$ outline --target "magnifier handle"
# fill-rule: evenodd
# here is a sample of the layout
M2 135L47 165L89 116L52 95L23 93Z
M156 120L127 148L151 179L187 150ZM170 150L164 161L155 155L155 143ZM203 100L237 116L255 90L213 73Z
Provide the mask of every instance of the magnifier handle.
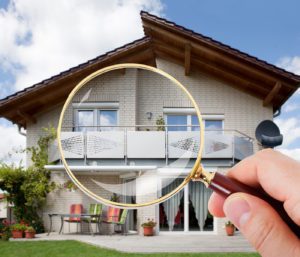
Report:
M289 216L286 212L283 206L283 203L271 197L265 192L259 189L255 189L235 180L216 172L208 187L212 189L213 191L226 198L232 194L237 192L241 192L246 193L253 195L262 199L271 205L275 209L282 219L296 235L300 238L300 228Z

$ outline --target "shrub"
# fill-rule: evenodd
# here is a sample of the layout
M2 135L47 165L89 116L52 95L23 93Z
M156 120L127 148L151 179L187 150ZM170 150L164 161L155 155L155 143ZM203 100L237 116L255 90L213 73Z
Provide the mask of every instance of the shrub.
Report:
M14 224L10 226L10 230L13 231L25 231L27 227L27 226L23 224L17 223L18 224Z
M31 226L27 226L25 230L27 232L35 232L35 229Z
M36 147L27 148L27 150L31 155L33 165L26 169L13 165L14 164L9 165L4 163L0 164L0 188L7 192L7 201L14 204L13 212L17 222L23 221L27 224L31 225L39 233L44 232L44 228L40 212L46 201L47 194L56 188L55 183L50 181L50 172L43 167L48 163L48 145L56 136L54 128L48 128L44 130L48 133L39 139Z

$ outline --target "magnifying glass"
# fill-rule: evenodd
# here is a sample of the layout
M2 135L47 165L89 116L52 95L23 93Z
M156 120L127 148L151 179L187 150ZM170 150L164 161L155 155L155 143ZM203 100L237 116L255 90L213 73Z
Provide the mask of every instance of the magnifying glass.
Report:
M260 197L272 205L295 233L300 237L300 229L289 217L284 210L282 203L270 197L259 189L255 189L227 177L217 172L208 172L201 166L201 156L204 146L204 128L200 110L194 98L188 90L188 85L184 86L172 76L161 70L150 66L129 63L110 66L99 70L91 74L84 79L72 90L63 107L60 117L57 132L59 152L66 171L75 185L91 198L106 205L126 209L135 209L164 202L182 190L191 180L203 182L205 186L225 197L237 192L245 192Z

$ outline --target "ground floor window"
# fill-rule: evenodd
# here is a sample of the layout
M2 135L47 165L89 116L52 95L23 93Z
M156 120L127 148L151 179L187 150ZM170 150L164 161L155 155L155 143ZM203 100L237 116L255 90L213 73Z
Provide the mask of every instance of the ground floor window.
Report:
M164 202L159 205L159 221L160 231L213 231L213 217L208 211L207 207L209 198L211 194L211 190L206 188L202 183L196 182L190 182L186 187L174 196L168 200ZM182 183L183 179L178 178L170 184L163 188L163 195L179 186L178 185Z

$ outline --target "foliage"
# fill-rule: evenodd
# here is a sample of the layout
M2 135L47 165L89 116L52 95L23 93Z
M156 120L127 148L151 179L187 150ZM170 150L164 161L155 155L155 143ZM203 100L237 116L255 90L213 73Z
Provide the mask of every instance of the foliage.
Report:
M119 202L120 200L120 196L119 196L115 193L114 192L110 199L110 201L115 202Z
M27 227L25 224L17 223L10 226L11 231L25 231Z
M4 241L8 241L11 236L10 226L10 222L6 219L4 219L0 224L0 229L1 239Z
M77 186L70 180L66 181L62 186L62 188L66 189L70 191L77 190Z
M141 226L144 227L155 227L156 226L156 222L152 219L148 219L147 222L142 223Z
M56 188L55 182L50 182L50 172L44 168L44 165L48 164L48 144L56 137L55 128L45 128L46 135L39 138L37 146L28 148L27 150L31 155L31 159L33 163L29 168L18 167L12 164L10 165L4 163L0 164L0 188L7 192L7 200L14 205L13 212L17 222L23 221L28 224L34 227L37 232L43 232L44 230L42 219L39 214L39 212L45 203L47 194Z
M226 228L228 226L229 227L230 226L234 227L234 224L230 221L229 221L225 222L225 224Z
M157 118L156 123L157 127L157 131L165 131L165 123L164 119L161 115Z
M25 230L25 232L35 232L35 229L31 226L27 226Z

